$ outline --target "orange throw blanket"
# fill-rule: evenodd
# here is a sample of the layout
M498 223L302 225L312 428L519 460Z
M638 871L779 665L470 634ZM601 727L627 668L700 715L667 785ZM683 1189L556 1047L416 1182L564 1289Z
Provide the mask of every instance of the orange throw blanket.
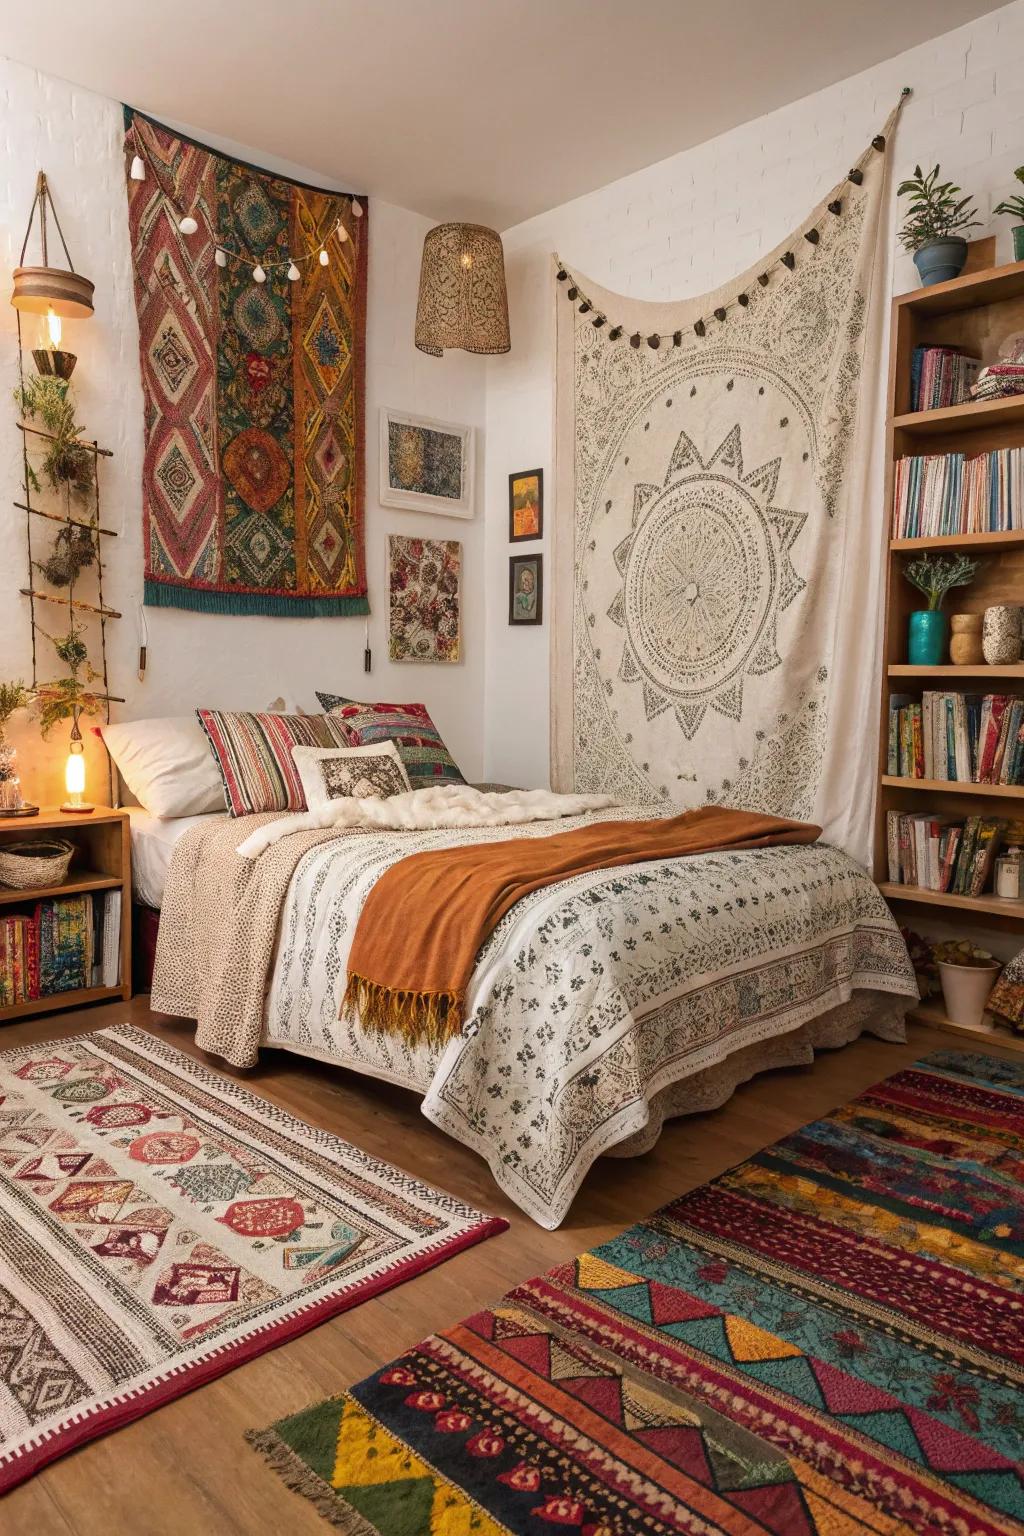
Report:
M351 949L342 1016L358 1013L364 1027L439 1044L457 1034L462 1024L465 994L481 945L515 903L536 890L593 870L720 850L815 842L821 829L810 824L728 808L704 807L669 819L605 821L554 835L464 846L412 855L393 864L374 885L361 911Z

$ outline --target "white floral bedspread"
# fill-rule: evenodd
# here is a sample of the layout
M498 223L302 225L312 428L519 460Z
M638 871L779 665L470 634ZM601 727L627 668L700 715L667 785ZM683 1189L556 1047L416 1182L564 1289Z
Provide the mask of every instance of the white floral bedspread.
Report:
M503 829L353 834L311 849L297 865L283 908L265 1019L264 1041L408 1086L423 1095L422 1112L432 1122L485 1157L499 1186L543 1227L559 1225L594 1158L632 1137L645 1146L644 1128L660 1122L657 1095L749 1048L796 1030L852 999L891 999L900 1015L918 994L905 946L877 888L848 856L821 845L715 853L589 873L538 892L516 906L482 948L469 990L464 1033L437 1054L394 1037L370 1035L339 1016L354 925L369 889L389 865L410 853L507 836L550 835L549 825ZM559 823L560 831L596 818L582 816Z

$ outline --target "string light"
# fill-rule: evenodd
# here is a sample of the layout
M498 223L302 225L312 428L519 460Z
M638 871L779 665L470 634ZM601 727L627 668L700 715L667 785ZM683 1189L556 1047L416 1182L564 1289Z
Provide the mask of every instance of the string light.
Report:
M313 251L308 251L294 257L290 255L281 260L254 263L252 252L233 249L226 245L216 244L214 251L214 261L219 268L226 268L230 260L250 267L253 281L260 284L267 282L268 272L281 269L289 281L298 281L301 277L301 263L317 259L324 268L330 264L330 255L325 243ZM199 224L191 214L179 214L169 196L164 195L171 212L177 216L177 227L184 236L191 236L198 232ZM147 180L147 162L141 153L134 153L129 168L129 179L141 182ZM341 245L351 237L340 216L331 232ZM365 208L355 197L347 195L353 218L364 218Z

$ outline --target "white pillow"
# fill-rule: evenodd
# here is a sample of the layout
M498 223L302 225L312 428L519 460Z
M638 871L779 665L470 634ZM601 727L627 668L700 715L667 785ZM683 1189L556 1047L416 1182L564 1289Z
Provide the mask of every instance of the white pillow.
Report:
M205 733L194 714L184 717L158 718L108 724L97 728L128 789L153 817L168 819L224 811L226 807L222 777Z
M292 747L292 756L300 778L307 806L311 810L318 809L340 798L385 798L409 791L411 786L404 764L395 743L390 741L350 748L318 748L299 746Z

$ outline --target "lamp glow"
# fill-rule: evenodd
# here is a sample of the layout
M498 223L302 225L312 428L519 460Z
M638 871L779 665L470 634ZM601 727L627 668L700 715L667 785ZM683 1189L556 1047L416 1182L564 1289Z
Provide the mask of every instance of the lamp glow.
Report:
M47 311L47 323L50 345L53 350L59 349L62 337L62 321L51 306Z
M65 785L68 798L61 807L63 813L86 814L92 812L94 808L92 804L84 800L85 776L84 745L80 734L76 715L73 725L69 747L69 754L65 766Z

